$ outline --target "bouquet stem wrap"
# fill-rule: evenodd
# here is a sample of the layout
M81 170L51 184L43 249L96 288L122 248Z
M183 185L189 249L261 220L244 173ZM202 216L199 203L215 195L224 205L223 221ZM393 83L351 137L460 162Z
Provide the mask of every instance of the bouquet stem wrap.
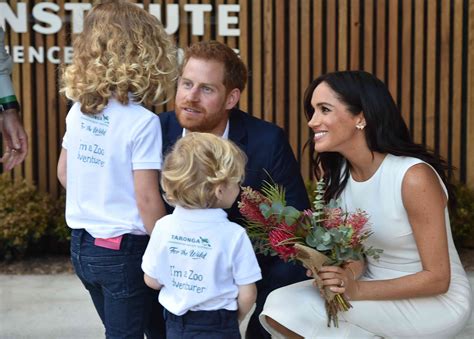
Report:
M325 300L326 310L328 317L328 326L329 328L332 322L335 327L338 327L338 311L346 311L352 307L352 306L343 294L338 294L331 291L328 287L323 285L322 281L318 275L319 271L324 264L330 261L328 257L312 248L297 243L293 246L296 250L296 259L302 262L305 267L310 270L322 295Z

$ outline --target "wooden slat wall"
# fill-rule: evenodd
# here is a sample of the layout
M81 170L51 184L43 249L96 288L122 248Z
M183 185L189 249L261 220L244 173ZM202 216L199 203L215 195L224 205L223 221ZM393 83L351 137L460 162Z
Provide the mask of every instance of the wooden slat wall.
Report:
M166 26L166 4L180 4L180 26L175 38L179 48L202 39L217 39L240 51L241 57L248 66L250 75L248 86L241 99L240 107L255 116L276 123L285 129L306 178L312 177L308 150L302 151L310 135L303 113L302 103L304 90L311 80L325 72L349 69L362 69L374 73L387 84L394 98L399 105L415 140L428 146L438 152L457 168L456 178L474 187L474 80L474 0L160 0L137 1L147 9L150 3L162 3L161 15ZM58 94L58 65L31 63L15 64L13 78L23 109L23 120L31 142L30 153L24 164L13 171L12 177L16 179L23 177L37 184L40 189L57 195L60 189L56 179L56 165L68 107L65 99ZM64 1L56 1L66 22L59 34L46 36L32 31L21 34L8 31L7 40L12 45L43 47L71 45L70 13L63 10ZM218 35L218 7L222 4L240 4L239 26L241 33L240 37L223 37ZM193 36L190 23L191 15L183 10L184 4L212 4L213 12L205 14L204 36ZM156 112L173 109L173 101L155 108ZM8 2L14 9L19 1L13 0ZM30 8L39 1L26 1ZM92 1L74 0L87 3Z

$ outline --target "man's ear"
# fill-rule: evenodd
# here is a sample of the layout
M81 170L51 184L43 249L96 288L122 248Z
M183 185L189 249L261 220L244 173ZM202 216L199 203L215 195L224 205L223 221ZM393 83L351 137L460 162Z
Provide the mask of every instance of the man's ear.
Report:
M227 95L225 110L229 110L235 107L240 99L241 91L237 88L232 89Z

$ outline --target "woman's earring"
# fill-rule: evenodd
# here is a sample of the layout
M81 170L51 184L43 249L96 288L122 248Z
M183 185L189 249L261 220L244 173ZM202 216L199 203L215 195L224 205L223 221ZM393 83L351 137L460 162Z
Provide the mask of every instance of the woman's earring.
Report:
M357 124L356 127L357 129L362 130L365 128L365 124Z

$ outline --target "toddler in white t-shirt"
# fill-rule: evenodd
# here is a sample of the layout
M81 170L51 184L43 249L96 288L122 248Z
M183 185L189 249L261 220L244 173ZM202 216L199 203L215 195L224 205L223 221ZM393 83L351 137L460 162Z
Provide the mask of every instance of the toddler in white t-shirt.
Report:
M167 338L180 338L184 336L207 338L240 338L239 323L250 310L256 299L256 289L255 282L261 279L261 273L251 244L245 230L239 225L228 220L224 209L231 206L240 193L240 184L245 172L246 155L235 145L229 141L208 133L189 133L176 143L171 153L166 157L162 171L162 185L168 201L176 207L173 213L164 217L157 221L143 258L142 268L145 273L145 282L150 287L160 289L159 302L164 306L167 332Z

